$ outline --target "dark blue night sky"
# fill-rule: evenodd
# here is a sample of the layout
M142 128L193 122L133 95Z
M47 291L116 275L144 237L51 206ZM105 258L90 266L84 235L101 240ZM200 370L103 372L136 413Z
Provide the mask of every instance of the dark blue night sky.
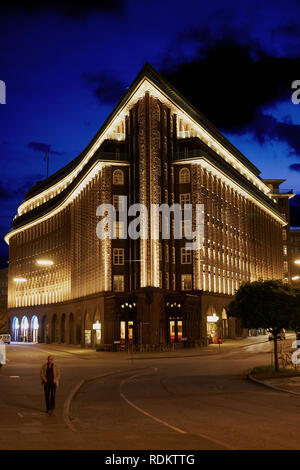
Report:
M7 104L0 106L0 144L1 166L0 189L0 260L3 267L7 259L7 247L2 238L9 229L11 220L28 187L46 176L46 164L43 158L50 147L50 173L54 172L76 157L88 143L147 60L156 68L243 152L262 172L262 177L287 178L282 188L292 188L300 194L300 105L291 104L291 82L300 79L300 1L245 1L241 2L219 1L137 0L84 1L80 8L68 1L57 2L11 1L8 6L1 6L0 39L0 79L5 81L7 89Z

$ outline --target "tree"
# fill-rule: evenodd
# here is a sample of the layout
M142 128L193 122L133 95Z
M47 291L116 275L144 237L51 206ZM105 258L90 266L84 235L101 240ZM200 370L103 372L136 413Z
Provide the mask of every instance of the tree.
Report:
M300 341L300 287L294 287L295 296L294 303L293 313L291 319L291 327L295 330L296 334L296 339Z
M236 293L235 299L229 304L228 315L239 318L243 327L248 329L257 328L261 328L268 329L274 335L274 353L275 371L279 370L277 342L280 331L284 328L286 329L290 327L294 317L296 293L294 288L290 285L279 280L270 280L264 281L261 280L253 282L249 282L242 284Z

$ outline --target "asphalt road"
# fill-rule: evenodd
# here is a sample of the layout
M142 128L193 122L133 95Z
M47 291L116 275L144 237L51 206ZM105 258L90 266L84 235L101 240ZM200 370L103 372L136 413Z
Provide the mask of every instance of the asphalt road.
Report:
M7 348L7 364L0 369L0 449L217 449L299 449L300 445L298 434L300 414L300 397L272 390L245 380L245 374L248 369L256 365L270 364L272 343L265 341L266 336L237 342L228 342L222 346L212 345L208 349L168 354L145 354L132 356L125 353L98 353L73 347L64 347L57 345L10 344ZM62 374L61 385L57 393L56 416L48 416L44 410L44 398L39 376L40 367L49 353L53 354Z

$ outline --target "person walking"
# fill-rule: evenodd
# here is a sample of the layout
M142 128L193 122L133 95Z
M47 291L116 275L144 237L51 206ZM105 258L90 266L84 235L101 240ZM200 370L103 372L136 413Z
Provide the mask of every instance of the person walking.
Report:
M43 364L40 374L42 382L42 385L44 385L44 389L46 406L46 412L51 415L54 414L55 404L55 399L56 389L59 385L60 375L60 371L58 366L54 362L53 356L48 356L47 363Z

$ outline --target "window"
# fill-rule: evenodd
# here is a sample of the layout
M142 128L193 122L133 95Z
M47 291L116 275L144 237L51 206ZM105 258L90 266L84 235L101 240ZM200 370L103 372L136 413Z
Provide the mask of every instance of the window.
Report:
M124 249L122 248L114 248L113 251L113 264L116 265L124 265Z
M181 248L181 264L191 264L192 257L191 254L191 250L185 248Z
M192 234L192 221L188 219L181 221L181 230L182 237L189 238L191 238Z
M190 183L190 172L188 168L182 168L179 173L179 183L182 184L186 183Z
M118 292L123 292L124 290L124 276L122 275L114 275L113 278L113 291Z
M165 247L165 259L166 263L169 263L169 247L167 244Z
M175 264L175 247L172 247L172 264Z
M190 193L183 193L185 194L180 194L180 203L182 210L184 209L184 205L186 204L190 204Z
M184 274L182 275L181 276L181 288L183 291L192 290L192 275L190 274Z
M159 261L162 261L162 245L163 244L159 243Z
M169 289L169 274L167 271L165 274L165 288L168 289Z
M284 273L287 273L288 271L288 262L286 261L285 260L283 264L284 266Z
M283 229L282 233L282 237L283 241L286 241L287 239L287 234L286 229Z
M286 255L287 255L287 245L284 245L283 248L283 254Z
M116 211L123 211L124 209L124 200L126 196L120 195L113 195L113 205Z
M176 290L176 276L174 273L172 276L172 286L173 290Z
M113 232L114 238L123 238L124 236L124 223L119 221L114 221L113 224Z
M113 184L116 185L123 185L124 183L124 175L123 171L118 169L113 172Z

